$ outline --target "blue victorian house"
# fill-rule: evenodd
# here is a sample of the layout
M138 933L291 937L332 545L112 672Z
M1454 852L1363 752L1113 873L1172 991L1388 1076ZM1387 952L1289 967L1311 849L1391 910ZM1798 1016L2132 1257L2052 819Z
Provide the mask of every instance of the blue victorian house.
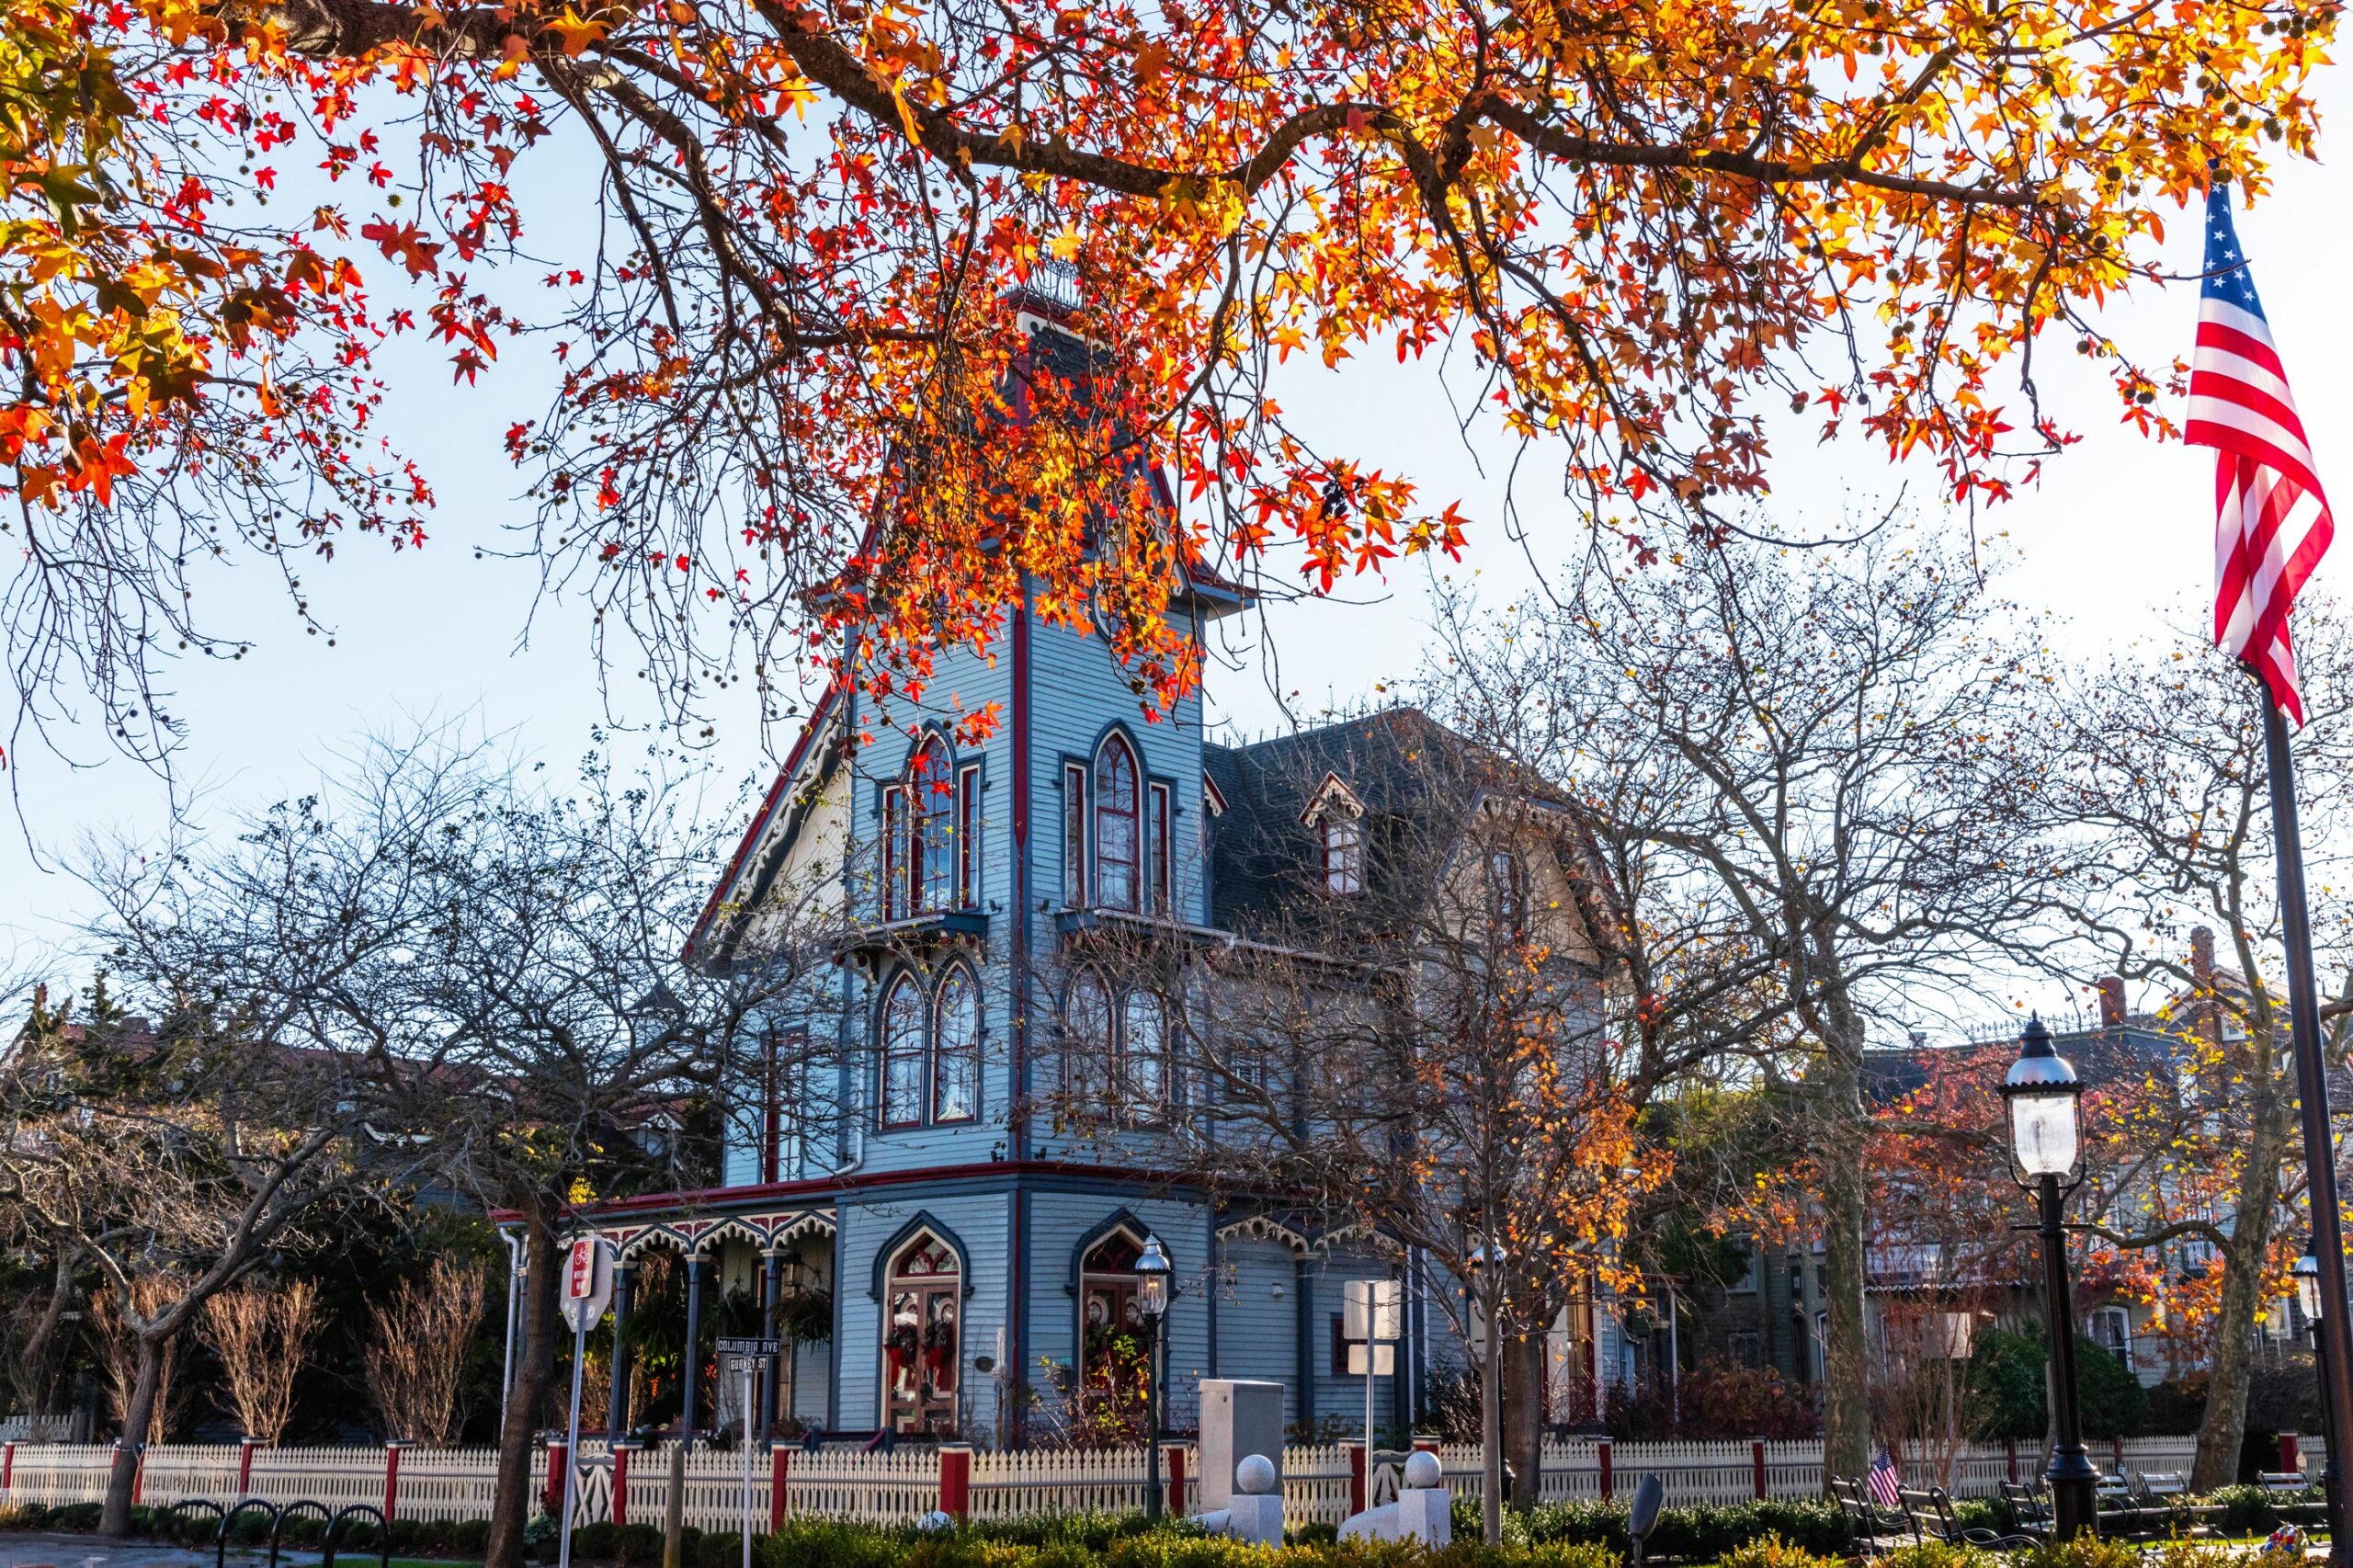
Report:
M1378 885L1385 818L1401 810L1395 760L1446 731L1404 709L1250 745L1206 740L1198 692L1150 722L1104 638L1044 619L1025 603L991 655L943 651L930 687L1003 716L983 743L957 744L953 714L896 705L880 717L855 686L836 684L815 709L715 890L688 954L697 965L756 964L817 925L828 928L828 962L802 1016L775 1017L765 1063L728 1093L724 1181L715 1189L616 1201L588 1217L618 1246L625 1270L663 1251L685 1258L699 1315L711 1291L764 1304L789 1344L754 1430L954 1437L993 1447L1033 1441L1132 1407L1138 1254L1155 1237L1176 1271L1165 1328L1165 1424L1191 1428L1201 1377L1279 1380L1295 1427L1361 1419L1365 1397L1340 1332L1344 1283L1367 1277L1406 1280L1405 1336L1381 1395L1384 1422L1415 1421L1434 1373L1456 1358L1411 1255L1316 1230L1273 1196L1245 1204L1188 1184L1165 1142L1162 1108L1217 1091L1186 1068L1163 987L1137 987L1108 955L1229 946L1290 907L1343 910ZM1562 1381L1589 1387L1619 1353L1597 1308L1554 1336ZM1166 614L1195 639L1246 603L1232 586L1196 575L1170 585ZM1108 1114L1090 1122L1066 1112L1078 1060ZM741 1396L722 1386L699 1426L733 1425Z

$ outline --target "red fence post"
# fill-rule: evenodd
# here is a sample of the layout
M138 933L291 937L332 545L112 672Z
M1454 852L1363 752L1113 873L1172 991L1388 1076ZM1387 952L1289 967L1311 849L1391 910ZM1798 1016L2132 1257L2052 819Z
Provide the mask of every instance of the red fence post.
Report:
M1167 1513L1180 1517L1185 1514L1186 1473L1185 1449L1172 1447L1167 1450L1169 1465L1169 1482L1167 1496Z
M1606 1502L1614 1497L1614 1458L1612 1441L1607 1437L1598 1439L1597 1448L1599 1496Z
M2115 1472L2121 1473L2125 1464L2124 1439L2120 1436L2112 1439Z
M780 1530L786 1513L790 1449L779 1444L771 1450L771 1494L770 1507L772 1534Z
M250 1494L250 1480L256 1449L260 1446L257 1440L249 1436L241 1437L239 1466L237 1483L237 1495L241 1500Z
M967 1444L942 1444L939 1449L939 1509L961 1522L968 1517L970 1509L970 1490L972 1450Z
M2017 1442L2015 1437L2006 1438L2007 1479L2014 1483L2020 1480Z
M0 1494L13 1493L13 1470L16 1444L13 1439L0 1444Z
M2278 1437L2279 1468L2281 1471L2301 1471L2302 1468L2298 1434L2292 1431L2282 1431Z
M1765 1444L1761 1439L1752 1440L1752 1456L1754 1495L1756 1501L1765 1501L1768 1495L1768 1483Z
M1347 1445L1350 1458L1350 1516L1364 1513L1368 1506L1368 1453L1362 1443L1351 1443Z
M547 1470L543 1500L546 1513L558 1515L563 1506L564 1466L568 1461L567 1444L561 1440L549 1442Z
M613 1467L610 1519L616 1529L625 1527L628 1522L627 1497L628 1474L630 1455L637 1446L634 1442L621 1438L611 1445Z
M385 1466L382 1510L387 1524L396 1517L400 1459L403 1443L398 1440L389 1440L385 1447Z
M135 1447L136 1459L131 1496L133 1506L142 1504L143 1495L144 1443Z

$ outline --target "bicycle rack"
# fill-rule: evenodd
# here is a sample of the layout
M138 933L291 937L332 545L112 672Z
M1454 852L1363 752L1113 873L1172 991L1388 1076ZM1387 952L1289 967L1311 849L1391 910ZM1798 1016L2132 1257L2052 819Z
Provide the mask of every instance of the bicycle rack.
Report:
M279 1511L275 1506L262 1500L250 1498L238 1503L222 1517L217 1536L216 1568L225 1568L225 1554L235 1521L248 1511L259 1513L268 1517L271 1540L275 1540L276 1526Z
M203 1498L189 1498L172 1505L163 1510L161 1517L165 1519L176 1520L190 1510L209 1510L213 1517L217 1537L225 1528L223 1512L219 1505ZM177 1543L178 1532L176 1527L169 1532L174 1543Z
M278 1568L281 1532L284 1526L299 1510L313 1510L331 1533L334 1517L324 1503L305 1499L290 1503L278 1509L274 1517L269 1533L267 1568ZM327 1558L328 1564L332 1562L331 1547Z
M355 1515L369 1517L378 1525L380 1568L390 1568L390 1538L389 1522L381 1508L366 1504L354 1504L346 1506L335 1514L326 1529L323 1542L324 1553L322 1568L334 1568L334 1539L347 1518Z

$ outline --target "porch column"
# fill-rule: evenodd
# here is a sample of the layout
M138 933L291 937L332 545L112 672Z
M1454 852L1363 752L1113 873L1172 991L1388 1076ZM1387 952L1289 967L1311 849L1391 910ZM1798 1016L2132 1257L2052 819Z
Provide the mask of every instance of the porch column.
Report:
M779 1343L779 1355L767 1362L761 1378L758 1419L758 1436L765 1445L774 1434L780 1381L784 1375L779 1330L782 1258L779 1253L769 1249L763 1256L763 1292L765 1310L765 1336Z
M687 1319L682 1385L681 1446L691 1447L696 1432L697 1403L699 1378L699 1333L705 1260L698 1256L687 1257Z
M632 1294L634 1268L626 1261L616 1267L613 1298L612 1350L609 1362L610 1387L607 1426L608 1440L617 1441L629 1432L632 1413L630 1408L629 1386L632 1371L631 1357L625 1335Z

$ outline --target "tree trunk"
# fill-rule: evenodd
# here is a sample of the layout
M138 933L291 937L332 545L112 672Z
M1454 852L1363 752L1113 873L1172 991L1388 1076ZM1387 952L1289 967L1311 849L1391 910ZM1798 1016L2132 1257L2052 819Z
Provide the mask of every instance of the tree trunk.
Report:
M2290 1141L2289 1116L2268 1106L2252 1119L2250 1143L2234 1211L2232 1233L2222 1254L2223 1271L2215 1314L2206 1409L2200 1428L2191 1481L2192 1488L2202 1493L2235 1482L2245 1434L2246 1403L2258 1323L2263 1314L2268 1248L2274 1233L2281 1163Z
M537 1194L523 1210L525 1279L521 1292L524 1331L500 1437L500 1449L490 1532L485 1550L485 1568L520 1568L524 1528L533 1511L533 1439L553 1373L556 1330L556 1245L552 1221Z
M130 1534L134 1489L145 1439L153 1425L161 1378L165 1337L143 1333L137 1339L135 1381L115 1454L98 1528L101 1536L122 1537Z
M682 1433L681 1438L671 1445L664 1527L663 1568L683 1568L683 1498L685 1489L687 1442Z
M1814 1147L1819 1152L1824 1250L1824 1479L1865 1477L1871 1463L1865 1305L1866 1187L1863 1165L1870 1128L1861 1105L1860 1088L1863 1024L1845 1007L1832 1006L1824 1040L1824 1069Z
M1507 1496L1514 1507L1534 1508L1540 1500L1541 1441L1544 1412L1545 1336L1540 1334L1517 1335L1504 1342L1504 1418L1506 1451L1511 1472Z
M1480 1364L1482 1433L1482 1535L1488 1545L1500 1544L1504 1483L1504 1438L1502 1367L1502 1337L1499 1325L1490 1314Z
M51 1296L25 1344L22 1366L11 1369L19 1403L37 1440L45 1435L41 1429L54 1412L56 1387L56 1358L60 1328L74 1295L74 1250L60 1244L53 1261Z

